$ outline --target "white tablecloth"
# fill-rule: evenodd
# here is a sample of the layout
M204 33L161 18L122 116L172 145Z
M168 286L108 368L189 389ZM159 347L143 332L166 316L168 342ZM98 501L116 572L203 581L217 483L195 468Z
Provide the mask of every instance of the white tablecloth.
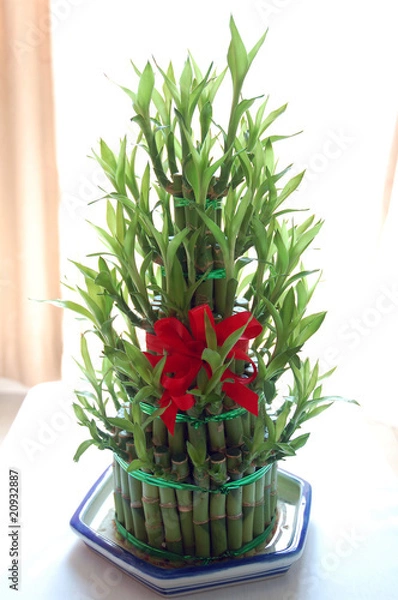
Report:
M56 382L37 386L29 392L15 421L0 449L0 598L24 600L147 600L159 597L88 548L69 528L69 520L88 490L111 461L110 453L90 449L77 464L71 460L79 442L88 436L76 425L71 406L73 394L64 383ZM201 593L191 598L232 600L244 597L248 600L390 600L398 598L398 446L391 429L372 424L362 410L352 406L339 405L314 422L313 435L299 456L285 462L284 468L308 480L313 485L313 502L307 543L303 556L286 575L273 579ZM11 566L9 529L8 476L10 467L20 472L19 517L19 592L10 589L7 570Z

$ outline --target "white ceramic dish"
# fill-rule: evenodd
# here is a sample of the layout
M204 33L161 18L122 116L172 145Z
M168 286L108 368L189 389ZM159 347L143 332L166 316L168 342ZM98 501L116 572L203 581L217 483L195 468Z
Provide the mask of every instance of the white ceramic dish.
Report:
M170 597L198 592L225 586L259 580L285 573L295 561L299 559L304 548L309 520L311 500L311 485L300 478L280 470L278 476L278 502L279 516L277 529L271 541L261 554L240 559L233 559L202 566L190 566L172 569L154 565L135 556L117 539L112 525L113 509L113 478L110 466L93 486L76 511L70 522L72 528L89 546L140 582L159 594Z

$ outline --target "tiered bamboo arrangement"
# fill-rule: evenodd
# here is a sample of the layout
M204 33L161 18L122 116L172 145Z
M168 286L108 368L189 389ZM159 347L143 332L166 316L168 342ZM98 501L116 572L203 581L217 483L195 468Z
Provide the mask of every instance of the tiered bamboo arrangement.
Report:
M57 302L84 317L103 344L102 366L91 359L88 341L90 332L82 337L82 369L92 391L77 392L76 415L80 424L89 428L90 438L80 445L75 460L91 445L112 450L114 457L116 523L120 532L140 551L167 559L208 560L251 553L265 546L277 519L277 461L294 453L307 442L309 433L295 436L302 423L324 411L335 399L322 396L318 365L301 358L302 346L319 328L326 313L305 314L318 279L301 267L301 257L322 227L312 216L292 223L286 201L300 184L303 173L287 178L290 167L278 171L273 146L287 136L267 133L271 125L287 109L285 105L266 114L267 99L242 97L243 83L266 35L248 53L232 18L226 69L218 76L211 65L204 75L190 55L178 80L171 65L165 70L148 62L142 71L133 66L139 82L136 92L123 88L132 101L136 138L132 145L124 138L116 155L103 140L96 157L114 189L105 193L107 228L94 227L106 247L92 266L76 264L84 279L76 288L81 301L65 300ZM232 82L232 100L227 120L214 114L215 98L228 72ZM279 377L291 375L289 397L280 398L277 387ZM143 155L148 160L140 172Z

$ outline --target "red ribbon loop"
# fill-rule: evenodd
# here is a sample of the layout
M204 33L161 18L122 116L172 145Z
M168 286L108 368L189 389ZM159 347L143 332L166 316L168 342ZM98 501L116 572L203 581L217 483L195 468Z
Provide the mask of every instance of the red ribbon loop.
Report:
M247 311L232 316L216 324L209 305L201 305L188 312L190 331L175 317L161 319L155 323L154 334L147 334L146 339L148 352L144 353L153 367L166 355L166 359L161 378L161 384L165 390L160 400L160 407L167 407L161 416L171 434L173 434L178 410L186 411L194 406L194 396L188 392L203 365L211 376L211 368L202 358L203 350L207 347L206 334L206 317L215 333L218 347L222 346L229 336L244 327L242 335L229 352L227 357L251 363L254 373L249 377L236 375L230 368L226 370L222 378L222 391L236 403L255 415L258 416L258 395L247 386L255 379L257 372L256 365L247 354L249 341L262 333L262 325Z

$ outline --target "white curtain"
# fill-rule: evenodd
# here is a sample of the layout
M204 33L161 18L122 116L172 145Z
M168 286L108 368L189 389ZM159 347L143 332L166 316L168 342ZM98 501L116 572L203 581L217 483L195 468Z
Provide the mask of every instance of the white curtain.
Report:
M50 14L47 0L2 0L0 6L0 197L0 376L19 381L29 386L47 380L59 378L62 347L61 332L61 313L55 308L35 301L60 296L59 285L58 213L59 197L55 153L50 33Z

